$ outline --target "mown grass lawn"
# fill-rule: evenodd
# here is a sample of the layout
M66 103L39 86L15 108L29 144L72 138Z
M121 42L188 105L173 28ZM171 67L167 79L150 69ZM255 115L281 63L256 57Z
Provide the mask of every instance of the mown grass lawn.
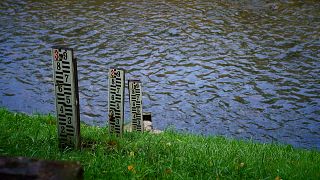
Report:
M147 133L125 133L122 138L113 138L109 136L107 128L94 127L81 124L82 150L59 150L58 147L55 118L49 115L28 115L10 112L5 109L0 109L0 156L20 156L43 159L79 161L83 165L85 179L200 179L320 179L320 152L316 150L295 149L290 146L271 144L260 144L247 141L233 140L214 136L210 137L188 134L183 134L172 131L167 131L158 135Z

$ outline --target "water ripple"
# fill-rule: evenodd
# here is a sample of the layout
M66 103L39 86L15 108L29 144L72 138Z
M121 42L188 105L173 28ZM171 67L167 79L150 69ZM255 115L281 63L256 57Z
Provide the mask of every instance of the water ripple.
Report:
M320 148L320 97L319 93L320 85L320 32L320 3L313 1L301 3L293 1L270 3L263 1L236 1L226 0L214 2L198 0L182 2L170 1L145 1L141 2L125 1L84 1L80 2L66 1L56 1L52 2L40 1L25 2L21 1L10 2L5 0L0 3L0 105L15 110L30 112L47 112L54 113L54 107L51 66L50 47L57 44L67 45L74 48L78 61L81 119L89 124L105 125L107 117L107 73L110 66L126 69L128 79L141 79L143 83L144 110L153 112L154 127L162 129L172 125L179 130L204 134L212 134L251 139L263 142L277 141L292 144L299 147ZM128 104L126 104L126 119L130 118L128 114Z

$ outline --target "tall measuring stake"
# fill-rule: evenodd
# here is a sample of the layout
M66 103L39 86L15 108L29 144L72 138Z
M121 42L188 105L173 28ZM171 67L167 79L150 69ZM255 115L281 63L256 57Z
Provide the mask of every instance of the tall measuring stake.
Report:
M125 75L124 70L111 68L113 69L110 69L108 74L109 78L109 84L108 82L109 88L109 102L108 106L109 116L109 130L110 134L114 134L118 136L122 136L123 132L124 116L124 102L125 82Z
M143 118L142 109L142 90L141 81L139 80L129 80L128 83L129 89L129 93L130 109L131 115L132 131L139 131L143 132L144 130Z
M52 49L53 69L54 73L54 85L55 89L56 105L57 125L58 131L59 147L62 148L68 147L79 148L80 146L80 126L79 103L78 86L77 69L77 65L76 60L74 57L73 49L64 47L60 47L54 46Z

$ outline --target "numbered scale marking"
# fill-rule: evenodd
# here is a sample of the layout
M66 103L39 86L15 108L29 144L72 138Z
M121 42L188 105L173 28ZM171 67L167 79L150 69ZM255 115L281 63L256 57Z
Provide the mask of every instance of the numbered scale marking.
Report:
M139 131L143 132L144 130L143 120L142 109L142 91L141 82L138 80L130 80L128 81L129 91L130 110L131 113L132 131Z
M124 106L125 78L125 74L124 70L118 69L110 69L108 74L109 78L109 104L108 108L109 114L109 133L121 136L123 132L124 116Z
M56 107L57 121L58 133L59 145L61 148L70 147L79 148L80 144L80 129L79 106L78 86L77 71L77 67L76 60L73 54L73 49L62 47L52 47L52 54L54 74L54 81L56 101Z

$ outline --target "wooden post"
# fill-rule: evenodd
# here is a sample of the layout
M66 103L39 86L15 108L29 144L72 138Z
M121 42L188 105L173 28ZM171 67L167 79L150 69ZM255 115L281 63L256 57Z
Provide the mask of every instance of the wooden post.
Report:
M124 118L124 106L125 80L125 74L124 70L111 68L109 71L109 101L108 107L109 115L109 130L110 134L114 134L118 136L122 136L123 132Z
M143 132L144 130L144 126L142 112L142 89L140 80L130 80L128 81L129 93L130 109L131 115L132 131L139 131Z
M44 160L31 159L23 157L0 157L0 179L13 180L19 180L26 179L31 180L39 179L62 180L83 180L83 169L79 162L54 161Z
M152 119L151 112L143 112L143 121L147 121L152 122Z
M80 126L79 103L78 86L77 69L77 65L76 60L74 57L73 49L64 47L60 47L54 46L52 49L53 71L54 73L53 77L55 90L56 104L57 125L58 131L59 147L62 148L69 147L78 149L80 146Z

